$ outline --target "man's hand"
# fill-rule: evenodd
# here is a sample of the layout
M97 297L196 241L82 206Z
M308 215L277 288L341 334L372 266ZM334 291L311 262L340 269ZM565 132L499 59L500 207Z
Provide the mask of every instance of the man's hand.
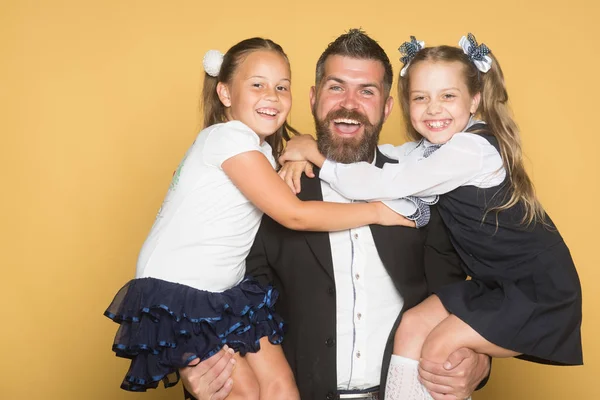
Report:
M466 348L461 348L452 353L444 364L438 364L422 359L419 365L419 379L435 400L448 400L465 399L469 397L483 379L488 376L490 367L490 361L487 355L476 353L470 349Z
M180 369L179 371L182 382L187 391L191 393L197 400L221 400L225 399L232 389L233 381L231 377L235 363L235 359L233 357L234 351L226 346L216 354L203 362L192 361L188 367Z

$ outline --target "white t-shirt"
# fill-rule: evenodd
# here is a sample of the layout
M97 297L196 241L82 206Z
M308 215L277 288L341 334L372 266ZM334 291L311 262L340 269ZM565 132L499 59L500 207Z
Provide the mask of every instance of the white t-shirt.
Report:
M265 142L261 144L259 137L249 128L238 120L211 126L201 131L174 174L171 185L153 226L142 248L138 260L136 278L150 277L187 285L199 289L214 292L221 292L238 284L245 276L245 260L255 238L263 213L250 202L231 181L220 166L224 161L243 152L260 151L275 168L271 147Z

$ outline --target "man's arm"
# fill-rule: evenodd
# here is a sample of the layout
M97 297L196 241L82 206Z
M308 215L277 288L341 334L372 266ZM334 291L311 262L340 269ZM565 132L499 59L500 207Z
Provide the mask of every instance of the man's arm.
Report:
M422 361L419 370L422 383L431 393L435 400L453 398L466 398L475 390L482 388L487 383L491 367L491 359L486 355L476 353L467 348L462 348L451 354L448 361L443 365ZM443 223L437 207L433 206L431 210L431 217L425 242L424 263L426 277L430 293L445 285L464 280L466 275L462 266L462 262L451 243L447 229ZM456 397L444 397L444 394L454 395Z

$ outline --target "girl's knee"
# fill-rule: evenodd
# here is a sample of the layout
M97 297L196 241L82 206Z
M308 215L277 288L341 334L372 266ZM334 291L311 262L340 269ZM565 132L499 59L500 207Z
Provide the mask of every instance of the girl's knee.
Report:
M421 337L424 339L428 333L429 328L419 312L414 309L409 309L403 313L401 321L395 335L395 340L402 340L413 339L416 337Z
M299 393L293 376L282 376L277 379L273 380L265 387L260 387L260 400L300 400Z
M227 397L227 399L237 399L260 400L260 388L258 382L254 377L249 377L245 376L234 379L233 387L231 393Z
M232 391L227 397L228 400L239 400L243 399L256 400L260 400L260 389L259 382L255 374L245 358L236 353L235 357L237 362L232 375L233 383Z

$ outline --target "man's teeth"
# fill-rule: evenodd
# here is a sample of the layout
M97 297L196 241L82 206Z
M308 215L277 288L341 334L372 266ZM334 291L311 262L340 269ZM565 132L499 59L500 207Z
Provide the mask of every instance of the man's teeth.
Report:
M425 124L431 128L440 128L448 126L450 123L450 121L446 121L448 120L444 121L430 121Z
M265 114L268 115L273 116L277 115L277 111L276 110L268 109L258 109L257 112L261 114Z
M345 119L341 118L339 119L334 119L333 122L338 124L340 123L356 125L360 125L360 122L355 120L349 119Z

